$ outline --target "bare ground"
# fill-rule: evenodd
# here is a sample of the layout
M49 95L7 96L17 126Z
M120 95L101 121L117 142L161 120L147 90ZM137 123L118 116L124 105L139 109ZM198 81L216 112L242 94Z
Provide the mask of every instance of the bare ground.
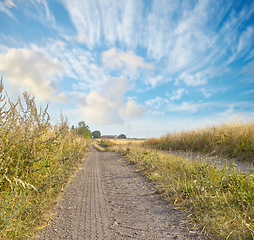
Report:
M57 205L54 215L46 227L40 229L35 239L38 240L45 239L49 240L66 239L112 240L115 239L174 239L206 239L201 234L190 232L184 222L188 219L187 214L180 210L168 205L167 203L159 199L152 183L146 181L144 177L139 173L135 171L135 167L123 160L119 154L110 152L101 153L91 146L91 152L83 162L82 170L79 171L64 190L63 196Z

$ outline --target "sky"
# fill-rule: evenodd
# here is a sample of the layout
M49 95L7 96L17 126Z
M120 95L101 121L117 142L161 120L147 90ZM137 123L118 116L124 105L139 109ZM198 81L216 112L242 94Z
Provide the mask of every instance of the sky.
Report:
M85 121L91 131L98 130L104 135L109 134L115 135L124 134L129 138L158 137L171 132L201 128L225 122L254 120L254 0L248 0L131 0L0 0L0 70L5 88L12 99L22 95L22 91L27 91L34 95L38 103L44 106L49 103L49 111L53 122L59 121L60 112L67 117L70 125L77 126L79 121Z

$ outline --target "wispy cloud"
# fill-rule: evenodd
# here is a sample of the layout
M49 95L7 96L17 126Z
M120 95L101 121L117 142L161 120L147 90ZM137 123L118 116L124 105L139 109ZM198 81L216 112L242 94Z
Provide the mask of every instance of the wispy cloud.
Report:
M161 85L165 84L172 81L172 78L168 76L158 75L156 76L148 76L145 80L146 85L150 86L150 88L154 88Z
M254 77L254 61L253 61L249 63L245 66L244 65L243 72L244 73L252 77Z
M16 3L15 5L14 0L5 0L4 3L7 7L11 8L12 7L16 7Z
M84 43L91 49L100 44L102 38L108 46L112 45L118 41L122 44L129 47L133 47L139 42L136 33L140 31L135 31L137 27L142 20L143 3L139 0L118 1L110 2L106 0L89 0L85 1L81 0L75 0L71 1L65 0L63 2L70 15L72 21L78 32L77 38L79 41Z
M212 96L212 94L206 89L202 88L198 90L203 94L205 98L208 98Z
M48 5L46 0L38 0L36 1L32 0L28 0L26 1L18 4L17 6L24 10L25 14L29 17L33 18L35 20L47 25L49 21L52 24L56 23L55 22L55 18L54 16L49 9ZM25 8L24 6L25 3Z
M10 17L15 20L17 20L13 14L12 13L10 9L10 8L15 7L16 7L16 6L12 0L5 0L4 2L0 2L0 12L2 12L6 14Z
M185 92L186 92L188 91L182 88L180 88L175 91L173 91L172 96L170 98L171 101L177 100L181 100L180 99Z
M65 0L64 4L69 13L73 23L76 28L78 33L77 38L92 49L104 42L110 47L117 43L124 48L135 50L139 46L143 47L146 51L148 58L158 61L162 60L167 63L169 72L178 72L195 67L199 72L202 67L214 64L224 58L226 53L230 51L232 55L236 54L248 54L251 46L253 33L252 27L247 28L239 39L235 37L237 31L241 24L249 18L253 12L250 7L246 7L241 10L239 14L234 13L228 14L232 6L230 2L218 4L207 0L193 3L187 0L179 2L169 0L153 1L146 5L142 0L135 1L131 0L118 2L116 1L110 3L105 0L86 0L88 1L77 0L69 1ZM232 56L228 62L233 61L234 57Z

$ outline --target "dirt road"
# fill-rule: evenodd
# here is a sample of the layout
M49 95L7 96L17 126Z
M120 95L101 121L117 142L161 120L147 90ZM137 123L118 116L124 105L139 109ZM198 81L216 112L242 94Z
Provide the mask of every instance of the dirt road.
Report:
M202 236L188 231L183 221L187 219L186 215L173 207L168 206L166 202L159 200L155 193L155 190L152 184L146 181L140 173L134 171L135 167L129 164L116 153L107 152L103 153L99 152L93 147L91 147L92 151L84 161L82 168L76 175L64 190L64 193L55 210L55 214L52 218L47 227L42 228L34 239L45 239L49 240L66 239L110 240L133 239L199 239L204 239Z

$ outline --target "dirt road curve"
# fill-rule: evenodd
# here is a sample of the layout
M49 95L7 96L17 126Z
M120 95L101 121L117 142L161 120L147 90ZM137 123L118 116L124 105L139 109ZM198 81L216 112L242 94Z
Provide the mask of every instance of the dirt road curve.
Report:
M88 155L83 164L82 168L64 190L64 195L55 209L56 213L53 217L48 226L41 229L35 239L45 239L49 240L66 239L108 240L119 239L182 239L204 239L199 235L189 233L183 221L187 218L184 214L176 210L157 198L154 187L149 183L138 173L134 171L134 167L130 165L117 154L108 152L100 153L92 146L92 152Z

